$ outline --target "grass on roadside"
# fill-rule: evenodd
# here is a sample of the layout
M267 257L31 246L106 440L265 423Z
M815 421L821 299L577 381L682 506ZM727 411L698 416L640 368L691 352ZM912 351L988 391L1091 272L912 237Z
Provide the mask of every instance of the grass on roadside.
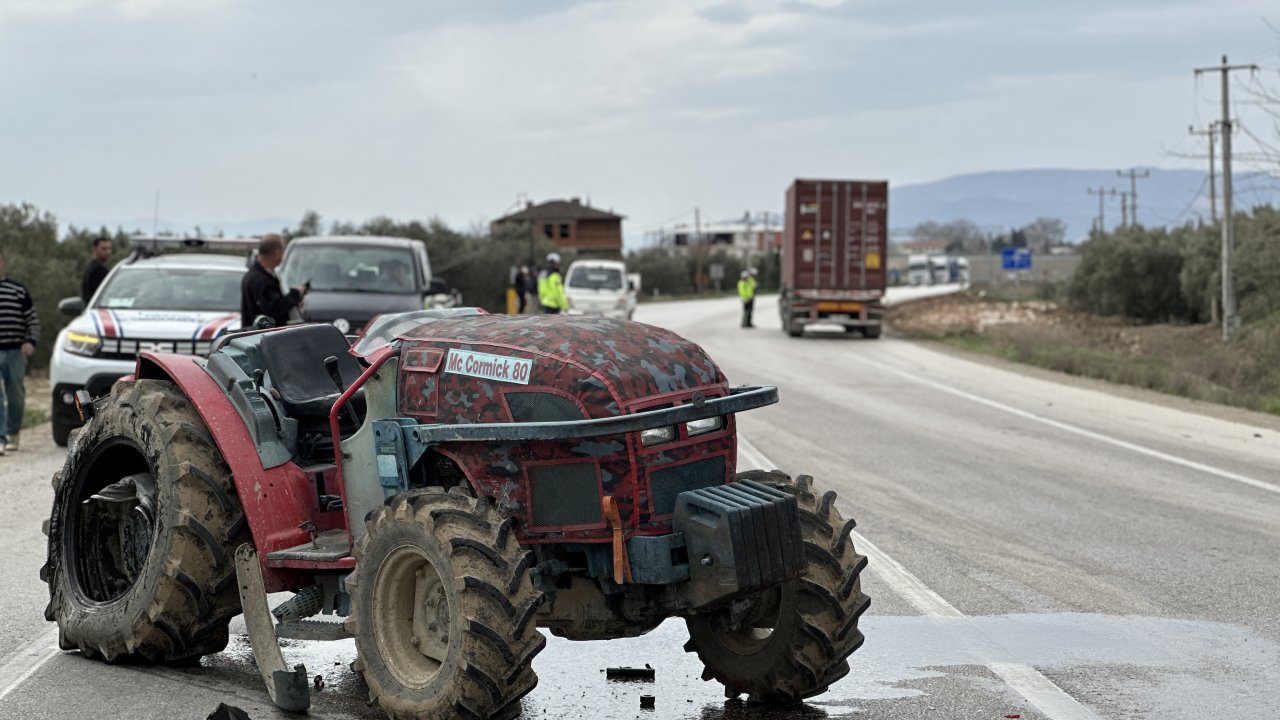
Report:
M911 335L939 340L957 348L1075 375L1144 388L1159 392L1280 415L1280 317L1280 313L1245 327L1233 342L1224 343L1216 326L1137 325L1058 310L1037 322L1001 324L987 327L940 327L935 332L919 328Z

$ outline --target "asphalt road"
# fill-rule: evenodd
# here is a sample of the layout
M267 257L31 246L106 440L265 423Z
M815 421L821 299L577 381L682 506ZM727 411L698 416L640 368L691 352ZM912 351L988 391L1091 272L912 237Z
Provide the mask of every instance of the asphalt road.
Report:
M842 510L860 521L855 542L871 559L864 586L874 603L862 622L868 643L852 658L852 674L805 707L771 713L724 700L717 687L699 680L700 667L680 650L685 638L682 624L671 621L644 638L604 643L552 642L534 663L542 682L526 700L524 717L797 718L1200 718L1213 715L1280 719L1280 551L1280 422L1270 417L1203 406L1038 372L995 366L888 337L871 342L836 332L791 339L781 332L771 298L758 300L756 330L739 329L735 301L642 305L636 319L671 328L703 344L735 384L776 383L783 400L777 405L739 416L741 467L765 466L814 475L817 483L838 491ZM105 665L53 651L56 636L41 614L48 595L36 575L45 553L40 526L51 500L49 478L63 460L43 429L25 432L23 451L0 459L0 501L7 517L0 530L7 552L0 587L9 609L0 619L0 718L203 718L221 701L244 708L254 718L288 717L270 707L241 637L197 668L167 669ZM348 669L351 644L295 643L285 654L327 680L310 714L319 718L377 718ZM610 684L602 677L605 666L647 664L659 669L656 684ZM638 710L639 694L657 695L656 711Z

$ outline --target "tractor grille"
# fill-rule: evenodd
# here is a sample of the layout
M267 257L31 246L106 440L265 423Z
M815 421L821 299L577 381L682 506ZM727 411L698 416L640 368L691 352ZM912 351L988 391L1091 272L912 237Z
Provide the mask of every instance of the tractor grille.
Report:
M97 358L115 360L133 360L142 352L153 352L208 356L211 350L213 341L207 340L164 340L104 338L97 354Z
M582 420L584 416L578 405L568 398L550 393L536 392L515 392L505 396L515 422L552 422Z
M649 480L652 515L668 515L674 512L676 497L683 492L717 485L724 484L726 472L725 460L722 456L702 460L650 473Z
M536 466L530 470L531 500L531 517L533 526L540 528L591 525L603 523L600 491L594 462Z

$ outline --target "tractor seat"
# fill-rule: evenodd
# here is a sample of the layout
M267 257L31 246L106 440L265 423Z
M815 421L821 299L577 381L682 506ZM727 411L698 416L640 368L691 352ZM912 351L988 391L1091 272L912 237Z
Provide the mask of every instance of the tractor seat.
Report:
M343 333L330 324L312 324L291 327L263 334L261 341L261 349L272 388L279 393L279 398L288 415L297 418L327 418L332 406L339 396L339 392L324 365L324 359L332 355L338 359L338 370L345 389L357 380L362 372L361 366L349 352L349 345ZM363 389L350 402L359 404L358 411L363 405Z

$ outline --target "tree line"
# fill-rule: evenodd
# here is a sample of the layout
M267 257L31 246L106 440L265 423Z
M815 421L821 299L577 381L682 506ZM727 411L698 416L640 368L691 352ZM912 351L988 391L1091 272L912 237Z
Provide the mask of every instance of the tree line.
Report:
M500 226L494 230L476 229L466 233L455 231L438 218L403 221L381 216L360 222L336 221L326 224L319 212L307 211L296 226L280 229L285 239L309 235L377 235L412 239L425 243L434 274L460 293L464 303L503 313L514 268L527 264L535 273L548 252L559 251L563 268L575 258L574 253L558 250L554 242L527 226ZM122 261L131 253L130 234L121 229L68 227L60 240L56 216L29 204L0 205L0 250L8 260L8 275L29 287L42 325L42 337L31 363L33 368L46 368L58 332L72 320L56 310L61 299L79 295L81 278L93 239L100 236L112 237L114 249L113 263ZM727 251L672 253L668 249L656 248L629 253L627 260L630 272L641 272L644 297L686 295L712 290L734 291L740 272L748 268L747 262ZM777 289L780 275L777 254L767 254L755 260L761 290ZM722 277L718 282L711 277L711 266L719 264Z
M1189 224L1174 229L1133 227L1094 236L1081 245L1081 261L1066 290L1072 308L1099 315L1127 317L1141 322L1204 323L1217 321L1221 294L1221 229L1217 224ZM1234 216L1234 281L1241 320L1246 323L1258 322L1280 311L1280 210L1265 205Z

